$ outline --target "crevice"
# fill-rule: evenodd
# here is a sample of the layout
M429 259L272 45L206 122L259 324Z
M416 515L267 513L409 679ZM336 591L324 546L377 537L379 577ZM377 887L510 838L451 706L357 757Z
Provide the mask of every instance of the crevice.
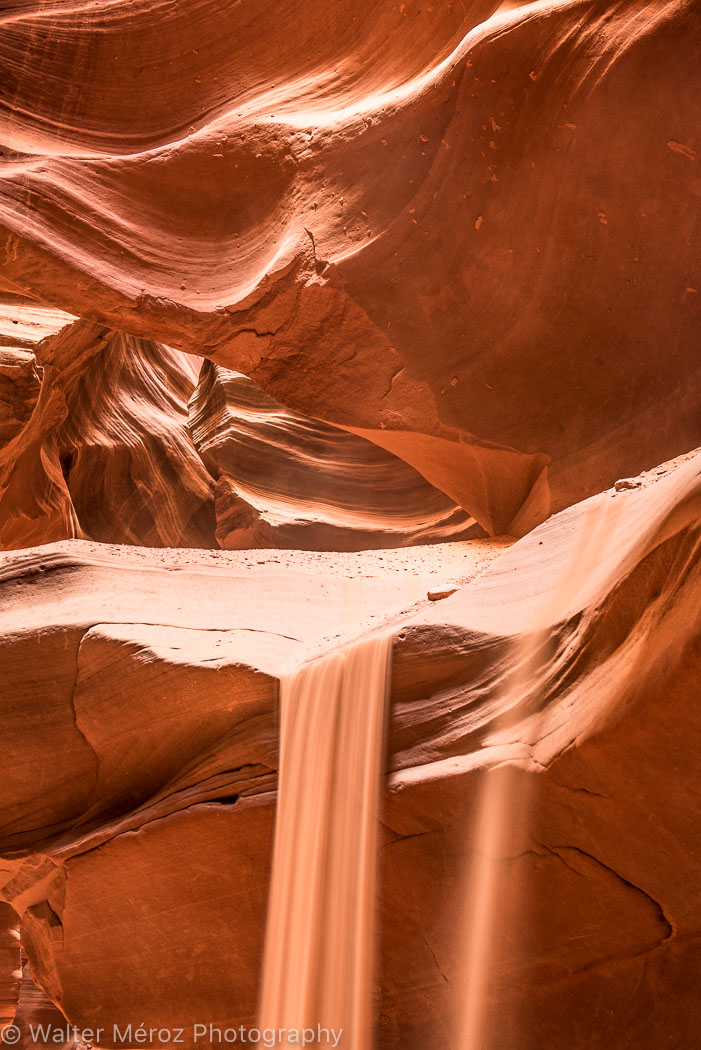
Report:
M158 621L140 620L142 621L101 621L86 628L84 634L96 628L103 627L107 628L111 627L130 626L136 627L145 626L165 627L175 630L190 631L208 633L215 633L225 636L240 633L257 633L277 637L296 642L302 642L299 638L263 628L253 628L242 626L227 628L197 627L185 627L180 624L166 623L162 620ZM138 643L138 638L132 640Z
M385 400L390 394L392 390L394 382L399 375L405 370L405 366L402 365L396 370L390 378L388 388L382 396L382 400Z
M86 808L92 804L96 794L100 777L100 760L98 752L80 725L76 702L76 696L80 675L80 657L81 649L87 635L92 628L91 626L82 631L75 651L75 670L70 697L70 703L75 729L84 741L93 757L94 763L94 781L90 795L86 802Z
M431 830L407 834L402 834L398 833L393 829L381 821L379 821L382 827L394 835L396 837L381 846L382 849L400 842L408 840L427 836L434 832Z
M560 851L570 850L590 860L613 876L630 889L641 895L654 907L660 922L667 930L666 936L660 940L661 944L667 943L675 936L677 931L675 922L666 913L661 903L645 890L628 879L596 857L579 847L569 845L563 846L544 847L550 852L558 856L561 861L574 871Z
M68 482L71 469L72 469L74 459L73 452L71 451L59 455L59 462L64 480Z
M574 867L558 852L556 848L552 848L546 845L541 843L541 848L547 852L544 854L538 854L541 856L550 855L558 858L567 868L579 877L586 878L583 872Z
M443 979L446 983L450 983L448 978L442 969L439 963L436 955L434 950L430 944L425 936L423 936L424 942L430 953L436 968L441 975Z
M117 826L112 828L103 839L84 849L75 849L79 842L68 845L61 859L65 867L74 859L80 859L89 854L94 853L128 835L136 835L161 821L170 819L198 807L216 806L229 807L237 804L240 800L240 795L236 794L207 799L197 799L187 804L164 813L160 813L136 825L123 828ZM100 827L94 834L100 834Z
M578 786L573 786L565 784L561 784L560 787L571 792L584 794L593 797L608 800L608 796L591 790L587 788Z
M233 334L232 339L233 339L242 334L250 334L257 338L272 338L280 331L281 325L279 328L272 330L260 331L253 327L243 327L237 328L236 332Z

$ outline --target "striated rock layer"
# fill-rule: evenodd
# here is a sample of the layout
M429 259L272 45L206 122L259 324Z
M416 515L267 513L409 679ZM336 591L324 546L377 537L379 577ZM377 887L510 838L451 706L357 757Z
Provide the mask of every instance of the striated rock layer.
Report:
M183 1028L190 1047L194 1022L236 1026L256 1021L277 791L279 681L306 661L380 629L394 637L381 847L375 1043L384 1050L458 1050L466 986L465 875L482 848L484 799L499 800L489 872L495 904L484 968L484 1050L688 1050L701 1030L698 811L701 492L699 353L698 186L701 7L696 0L423 0L245 0L16 0L0 7L0 550L0 671L3 688L0 814L0 1022L63 1015L80 1027L104 1026L103 1046L116 1046L112 1025Z
M212 546L214 521L211 479L197 456L186 425L187 401L196 380L196 362L189 356L157 344L78 321L36 344L33 359L13 363L16 374L10 376L16 398L21 395L20 384L25 383L24 418L8 428L11 438L0 450L0 544L7 549L71 537L89 536L95 539L169 546ZM26 409L27 401L34 403L30 414Z
M198 354L247 375L286 408L350 429L399 456L492 533L522 534L555 510L698 443L698 240L696 111L699 91L699 6L691 0L540 0L501 6L494 0L449 4L363 0L349 19L346 3L291 0L282 10L258 0L243 4L201 0L175 7L157 0L129 3L18 3L1 13L0 73L6 86L0 110L0 269L15 287L117 330Z
M11 549L73 537L164 547L288 547L297 549L348 550L444 541L480 531L471 517L402 461L360 437L283 409L245 377L204 361L198 381L201 359L152 341L69 318L65 324L33 344L33 349L0 348L0 546ZM55 319L55 311L45 310L47 324Z
M197 451L215 480L216 537L223 549L266 548L353 550L460 539L473 529L475 522L442 493L432 488L413 468L368 441L283 408L265 394L249 378L205 361L190 406L190 426Z
M382 822L378 1009L380 1046L443 1050L454 1043L449 1019L462 991L458 891L485 780L510 776L516 800L529 797L529 821L514 821L499 864L507 885L491 968L495 1010L486 1045L658 1049L669 1035L690 1046L700 1023L697 972L701 921L695 883L698 866L696 745L701 729L694 701L699 649L700 458L692 457L559 514L512 547L483 541L434 548L461 586L446 600L431 604L423 597L442 580L425 570L426 551L332 556L270 552L190 555L106 548L72 542L4 556L0 596L6 617L1 657L13 699L3 760L7 811L2 820L2 894L22 917L22 936L35 978L72 1021L188 1026L203 1014L215 1024L254 1022L275 804L277 678L312 654L388 621L394 629L389 765ZM571 573L578 562L593 566L585 573Z

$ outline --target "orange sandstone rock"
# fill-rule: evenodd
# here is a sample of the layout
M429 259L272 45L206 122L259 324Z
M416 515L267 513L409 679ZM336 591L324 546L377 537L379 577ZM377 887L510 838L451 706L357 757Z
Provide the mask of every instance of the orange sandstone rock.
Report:
M446 1047L452 1037L449 1019L462 985L456 895L484 778L513 777L516 800L528 798L529 820L516 804L500 867L509 887L496 937L490 1050L518 1031L552 1047L624 1045L630 1031L643 1050L657 1050L664 1031L689 1041L699 1021L697 991L691 984L700 919L695 891L697 782L693 745L700 728L692 699L698 641L699 457L631 491L609 492L556 517L485 565L500 545L466 544L459 592L439 603L420 602L432 579L409 571L414 551L400 552L404 570L373 575L388 552L352 555L270 552L200 554L200 566L177 555L71 544L5 556L1 594L14 626L2 656L17 706L13 750L25 767L7 763L14 787L3 846L4 895L22 915L23 938L36 978L74 1023L88 1026L95 1015L123 1025L137 1014L155 1025L190 1025L203 1009L214 1024L254 1022L272 832L276 758L276 676L319 648L322 620L330 646L359 633L381 592L396 601L391 720L381 856L379 1038L383 1047ZM544 639L516 697L505 690L543 607L550 610L537 635ZM41 760L32 722L44 724L50 711L64 761L60 767ZM561 575L588 546L598 554L594 568L563 592ZM515 705L507 730L500 719L505 701Z
M350 23L338 2L318 22L307 0L295 0L281 17L261 2L245 8L201 0L167 16L145 0L131 5L26 5L5 15L0 60L8 84L3 113L5 142L0 193L4 274L15 286L111 327L205 356L248 375L286 408L351 429L403 459L493 533L523 533L561 507L698 443L697 297L693 296L697 213L694 189L697 4L684 0L616 4L545 0L529 5L404 5L364 2Z

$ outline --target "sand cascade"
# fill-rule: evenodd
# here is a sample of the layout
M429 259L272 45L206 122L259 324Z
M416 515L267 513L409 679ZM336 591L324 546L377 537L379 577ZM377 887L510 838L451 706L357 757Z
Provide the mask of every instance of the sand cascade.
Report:
M392 638L382 633L307 664L280 682L280 766L273 866L267 924L260 1010L261 1027L343 1029L343 1046L351 1050L368 1050L371 1044L372 1014L371 1010L378 816L386 705ZM287 1045L284 1035L278 1045Z

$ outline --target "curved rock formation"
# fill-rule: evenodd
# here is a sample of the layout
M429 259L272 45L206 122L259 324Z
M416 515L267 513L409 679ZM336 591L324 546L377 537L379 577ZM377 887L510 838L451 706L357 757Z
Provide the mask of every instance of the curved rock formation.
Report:
M25 956L18 1005L14 1024L24 1033L30 1033L32 1043L40 1050L80 1050L84 1044L69 1027L63 1015L40 988L36 986L29 975Z
M458 539L476 531L474 520L405 463L362 438L283 409L245 377L206 362L195 389L199 358L157 343L69 318L63 327L47 307L43 331L54 322L55 331L28 348L0 347L0 545L6 549L80 536L101 541L169 547L289 547L297 549L354 550Z
M34 409L39 394L40 377L33 351L36 344L75 321L74 317L3 288L2 278L0 278L0 449L19 433L28 422Z
M453 1037L445 1019L460 988L460 956L454 897L480 785L492 777L513 776L517 797L530 796L530 820L512 827L501 863L529 906L512 914L505 898L494 972L497 1018L488 1050L504 1046L505 1022L555 1050L581 1045L600 1050L633 1041L643 1050L659 1050L662 1032L692 1042L699 1023L698 998L692 985L701 921L696 893L698 784L694 742L701 729L693 700L699 648L700 459L696 457L571 508L508 549L481 541L444 548L459 588L450 598L397 615L437 581L409 570L414 551L343 556L257 552L199 555L199 565L173 554L131 553L75 543L8 555L2 568L1 600L10 618L1 652L17 719L6 727L16 760L2 771L9 788L2 846L3 895L18 911L34 975L74 1023L127 1023L137 1016L149 1024L190 1026L201 1014L216 1024L252 1022L255 1008L273 816L276 758L276 677L319 648L357 635L382 591L386 617L395 616L389 775L383 816L380 1029L383 1047L445 1049ZM563 591L562 581L589 549L598 553L594 566ZM523 665L524 642L535 634L534 658ZM522 683L517 694L505 686L517 671ZM60 748L61 766L46 760Z
M63 1014L107 1048L143 1045L112 1027L183 1028L185 1050L196 1048L193 1024L252 1025L256 1021L277 790L279 681L300 665L380 628L394 638L380 867L376 1043L384 1050L448 1050L479 1041L480 1050L692 1050L701 1028L698 811L701 495L700 423L698 138L701 8L697 0L284 0L129 0L17 0L0 6L0 672L3 683L0 820L0 1025ZM53 1008L22 979L17 920L32 977ZM455 1023L477 986L482 1011ZM469 906L485 919L472 937Z
M34 345L46 337L57 333L62 328L74 321L75 317L37 301L4 289L2 278L0 276L0 346L32 349Z
M7 439L0 451L0 545L7 549L78 536L104 541L170 546L214 546L213 484L195 451L186 424L187 402L196 381L196 360L166 346L100 328L82 320L37 343L33 354L5 351L0 361L0 376L9 380Z
M223 549L278 547L302 550L357 550L464 538L476 523L442 493L432 488L408 465L364 439L285 409L266 395L249 378L205 361L190 406L189 424L197 450L215 481L216 538Z
M39 392L40 382L35 366L35 359L31 351L12 347L0 347L0 447L3 447L19 434L30 418L36 404Z
M14 1020L19 999L21 980L21 954L19 932L19 917L12 907L0 900L0 1031Z
M111 327L201 354L250 376L282 405L362 434L406 461L492 532L524 533L556 509L698 443L698 361L694 338L698 309L695 111L699 87L698 6L691 0L547 0L501 7L488 0L461 5L363 0L350 20L340 0L316 17L305 0L277 8L199 0L176 12L158 3L22 3L3 13L0 71L9 87L3 103L0 208L3 272L16 286Z

